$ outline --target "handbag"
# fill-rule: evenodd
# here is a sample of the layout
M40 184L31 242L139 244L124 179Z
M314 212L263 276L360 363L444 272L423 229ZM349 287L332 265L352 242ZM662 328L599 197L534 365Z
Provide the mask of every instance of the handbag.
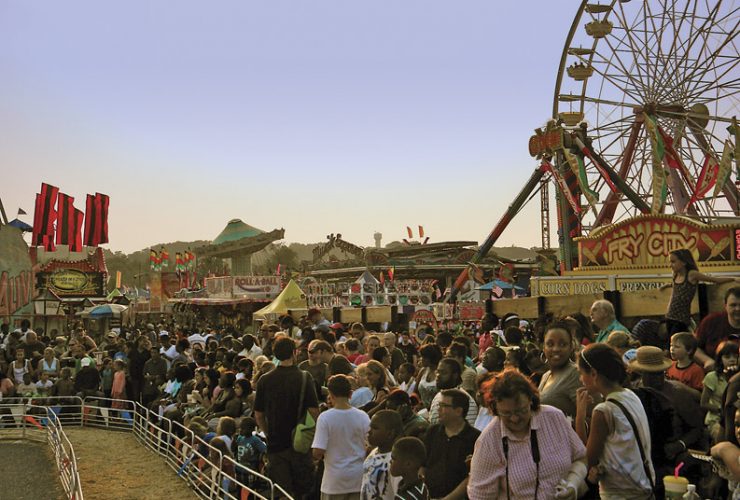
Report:
M316 423L311 414L307 411L303 412L303 408L305 392L307 385L307 381L308 373L301 370L302 376L301 390L297 412L298 418L298 422L292 433L292 443L294 451L304 454L309 452L314 438L316 427Z
M645 471L651 487L652 498L655 498L655 493L656 487L648 465L648 460L645 455L640 434L632 417L628 410L618 401L614 399L606 399L608 401L616 405L623 413L629 422L633 430Z

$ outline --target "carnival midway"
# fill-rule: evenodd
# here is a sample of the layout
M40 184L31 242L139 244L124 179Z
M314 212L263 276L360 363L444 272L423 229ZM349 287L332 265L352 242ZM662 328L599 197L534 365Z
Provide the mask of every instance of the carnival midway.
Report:
M254 257L289 237L283 228L259 229L259 213L246 222L238 217L210 229L214 240L187 248L152 245L144 268L133 274L110 267L108 216L122 205L104 193L87 194L84 207L61 186L41 181L32 213L9 220L0 198L0 446L7 463L18 462L38 447L51 450L47 475L3 487L2 498L116 498L302 499L587 499L740 498L740 147L737 32L740 9L733 3L609 1L601 4L582 2L563 46L548 121L520 142L532 155L531 174L485 240L437 241L418 224L398 228L399 245L383 245L383 235L374 233L375 246L363 247L335 233L317 235L311 259L265 272ZM494 246L527 203L540 204L542 245L522 256Z

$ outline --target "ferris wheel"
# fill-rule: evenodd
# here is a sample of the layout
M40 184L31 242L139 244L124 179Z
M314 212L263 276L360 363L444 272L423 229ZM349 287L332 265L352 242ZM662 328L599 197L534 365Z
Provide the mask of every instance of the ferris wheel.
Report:
M572 192L563 193L569 179L560 179L558 193L559 204L577 221L578 233L642 213L675 213L707 221L721 217L738 215L738 192L732 172L737 166L738 132L734 117L740 118L740 57L736 38L740 21L740 9L734 1L678 0L615 0L598 4L583 1L569 31L562 54L554 94L552 121L566 132L567 143L553 158L553 176L569 174Z
M740 9L734 0L606 0L602 3L582 1L567 35L557 75L551 120L529 139L529 153L542 161L472 258L473 264L485 256L511 221L539 188L542 207L542 248L550 249L548 187L553 180L557 186L558 224L562 267L569 270L577 263L573 239L600 227L643 213L679 214L705 222L740 215L737 183L740 179L740 68L740 57L736 40L740 24ZM458 277L449 296L452 302L468 275L466 270Z

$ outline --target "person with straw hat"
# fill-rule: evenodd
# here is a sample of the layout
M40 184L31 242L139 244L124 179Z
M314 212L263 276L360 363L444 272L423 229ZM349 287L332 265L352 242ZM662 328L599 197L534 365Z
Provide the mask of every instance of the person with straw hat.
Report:
M698 392L679 382L667 379L665 373L672 364L671 360L665 356L664 351L654 346L642 346L637 349L636 356L629 364L629 370L640 375L639 386L656 392L665 397L674 409L675 419L673 438L663 443L655 443L655 446L661 446L666 458L675 464L682 459L687 464L683 471L683 475L693 480L692 474L702 474L691 465L691 461L687 452L689 448L701 449L705 448L703 441L703 416L700 409Z

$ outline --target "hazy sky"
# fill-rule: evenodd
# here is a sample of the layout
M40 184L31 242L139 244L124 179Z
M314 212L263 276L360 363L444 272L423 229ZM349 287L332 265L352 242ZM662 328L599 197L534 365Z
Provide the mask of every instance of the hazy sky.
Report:
M537 166L526 150L529 136L551 115L553 91L563 42L580 2L541 0L527 2L403 0L370 2L356 0L262 1L62 1L0 0L0 196L11 220L20 206L28 212L25 221L32 222L34 196L44 180L76 198L76 207L84 210L85 193L110 194L110 249L131 252L160 242L215 238L232 217L267 231L284 226L288 242L316 242L335 232L360 245L371 245L373 232L380 231L387 242L405 237L405 227L423 225L432 242L454 239L483 240ZM535 198L498 242L530 246L540 244L539 200Z

